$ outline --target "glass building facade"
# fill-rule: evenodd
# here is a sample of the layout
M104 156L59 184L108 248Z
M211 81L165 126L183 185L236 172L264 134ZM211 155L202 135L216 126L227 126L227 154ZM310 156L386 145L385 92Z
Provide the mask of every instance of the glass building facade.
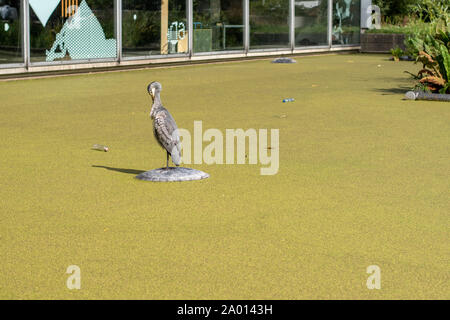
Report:
M24 62L23 47L23 43L22 36L23 38L22 25L22 5L23 1L19 0L10 0L2 1L0 0L0 67L5 64L22 63Z
M193 0L193 53L240 50L244 50L244 17L243 13L244 7L244 0Z
M336 48L357 47L360 40L361 0L0 0L0 70L10 68L32 68L36 66L47 66L109 62L119 64L135 60L157 60L162 57L172 58L183 57L190 59L196 56L225 56L231 53L244 55L265 52L297 53L305 49L319 48L323 50Z
M188 53L187 12L186 0L122 0L122 53L124 57L150 56L183 53Z
M332 44L337 45L346 45L360 42L360 31L361 15L360 0L333 0L333 23L332 40Z
M255 49L280 48L289 48L290 44L290 13L290 0L249 0L250 9L249 13L250 27L250 48Z
M316 1L301 1L295 3L295 16L294 20L295 34L295 46L299 47L318 46L323 46L328 44L328 0L320 0Z
M79 1L67 0L29 0L29 28L30 58L31 62L48 62L70 60L86 60L112 58L117 58L117 42L115 38L115 19L114 0L83 0Z

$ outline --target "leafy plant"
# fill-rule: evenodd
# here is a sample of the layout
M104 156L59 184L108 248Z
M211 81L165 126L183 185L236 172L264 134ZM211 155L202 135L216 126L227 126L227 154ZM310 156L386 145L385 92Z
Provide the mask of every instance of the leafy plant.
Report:
M448 13L450 5L450 0L421 0L416 2L416 4L410 6L410 12L421 20L427 22L433 22L443 20L448 24L449 20L449 16Z
M400 61L400 57L404 55L404 51L401 48L397 47L390 50L390 51L393 57L396 62Z
M382 15L385 16L393 18L394 17L403 16L407 14L411 5L415 4L420 0L374 0L373 3L374 4L380 7Z
M417 59L422 62L424 67L418 74L419 82L424 85L427 86L430 91L436 91L440 88L443 88L446 84L445 80L439 69L438 64L430 55L422 51Z
M370 29L365 32L368 33L374 33L395 34L402 34L409 35L420 34L424 34L430 29L430 25L421 21L417 19L410 19L407 25L397 24L382 24L380 29Z
M416 78L420 84L426 87L429 91L434 92L446 93L449 92L450 86L449 79L450 81L450 58L449 47L450 32L443 38L447 39L447 42L428 36L425 41L419 43L422 47L417 56L416 61L422 63L423 67L419 72Z
M422 63L423 67L415 77L418 82L418 88L424 88L428 91L433 92L448 93L450 90L450 55L449 51L450 47L450 17L448 11L450 0L438 0L434 1L428 0L423 0L413 9L423 22L427 22L428 27L421 31L409 36L406 42L409 54L416 58L416 63Z

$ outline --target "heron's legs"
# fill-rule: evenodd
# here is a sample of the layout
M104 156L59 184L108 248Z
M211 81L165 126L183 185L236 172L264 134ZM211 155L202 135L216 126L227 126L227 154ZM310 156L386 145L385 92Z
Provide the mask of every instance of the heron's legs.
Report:
M166 150L167 156L167 162L166 169L170 168L169 167L169 154Z

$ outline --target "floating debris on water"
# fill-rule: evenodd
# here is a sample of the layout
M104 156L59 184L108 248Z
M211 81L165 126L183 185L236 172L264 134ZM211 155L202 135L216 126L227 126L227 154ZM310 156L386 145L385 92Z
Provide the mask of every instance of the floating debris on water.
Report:
M94 144L92 148L92 150L101 151L108 152L109 150L110 149L106 146L98 144Z

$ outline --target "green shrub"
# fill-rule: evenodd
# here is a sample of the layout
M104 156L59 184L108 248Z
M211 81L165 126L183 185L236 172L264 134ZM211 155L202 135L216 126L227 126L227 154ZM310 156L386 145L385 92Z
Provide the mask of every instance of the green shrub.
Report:
M450 47L450 17L448 11L450 0L438 1L422 1L421 5L416 7L416 12L419 14L422 21L427 21L428 28L414 34L411 34L407 39L408 52L416 58L416 63L422 63L423 67L415 78L418 80L417 87L431 92L450 93L450 55L449 51Z
M374 4L380 7L382 15L386 17L404 16L407 15L410 10L410 6L415 4L419 1L415 0L373 0L373 4Z
M395 48L390 50L391 53L394 59L394 60L398 62L401 59L399 58L405 54L403 50L401 48L397 47Z
M410 6L410 10L409 10L412 15L417 17L421 20L425 22L430 22L432 23L436 21L443 20L448 24L449 20L449 15L448 13L450 5L450 0L422 0L418 1L417 0L415 5Z
M401 25L383 24L381 28L382 29L374 29L368 30L365 32L370 33L374 33L397 34L403 34L410 35L418 33L424 33L429 29L429 25L419 20L414 20L416 21L411 21L406 25L405 26Z

